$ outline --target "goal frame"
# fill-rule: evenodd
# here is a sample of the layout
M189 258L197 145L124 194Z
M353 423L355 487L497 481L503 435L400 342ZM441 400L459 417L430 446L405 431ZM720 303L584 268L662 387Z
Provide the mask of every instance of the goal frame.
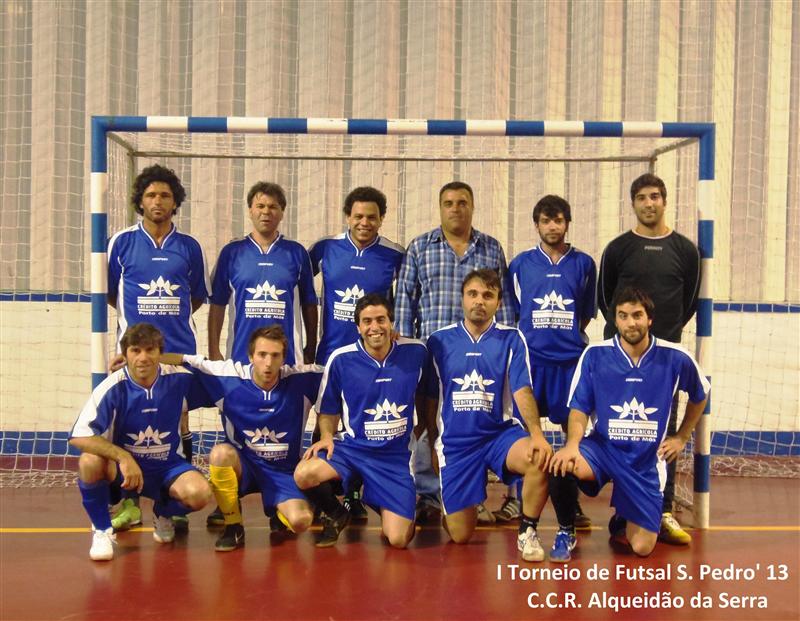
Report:
M234 117L157 116L91 116L91 172L89 205L91 226L91 372L92 386L96 387L107 375L108 362L107 262L108 219L107 210L108 169L107 141L111 132L298 134L464 136L598 138L681 138L699 142L697 201L698 220L697 237L701 260L702 274L696 318L695 356L710 381L712 373L711 360L713 293L713 257L715 198L715 125L711 123L504 120L481 120L325 118ZM693 478L693 510L695 526L702 529L709 528L710 490L710 430L711 398L695 430Z

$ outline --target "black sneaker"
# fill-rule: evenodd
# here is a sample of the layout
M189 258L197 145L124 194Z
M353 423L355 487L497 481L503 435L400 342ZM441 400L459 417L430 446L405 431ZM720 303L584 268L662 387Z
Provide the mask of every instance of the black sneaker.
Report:
M435 495L424 494L419 496L415 510L415 522L420 525L431 524L437 524L441 519L441 505L438 499Z
M621 539L625 537L626 532L627 520L615 513L610 519L608 526L609 532L612 539Z
M579 503L576 503L576 511L575 515L574 524L575 528L582 529L590 529L592 524L590 518L586 515L584 513Z
M228 552L244 546L245 540L245 532L242 524L231 524L225 526L224 531L215 543L215 550L221 552Z
M366 522L368 519L368 514L366 509L360 498L360 492L353 492L352 494L344 497L343 501L343 505L350 515L351 521L356 522Z
M288 527L281 521L276 513L272 513L274 514L269 515L269 525L271 533L284 533L289 531Z
M341 516L337 519L324 515L322 519L322 531L316 542L316 547L330 547L335 545L341 532L350 523L350 514L346 511L342 511Z
M206 524L208 528L216 528L221 527L225 525L223 513L218 505L207 517Z

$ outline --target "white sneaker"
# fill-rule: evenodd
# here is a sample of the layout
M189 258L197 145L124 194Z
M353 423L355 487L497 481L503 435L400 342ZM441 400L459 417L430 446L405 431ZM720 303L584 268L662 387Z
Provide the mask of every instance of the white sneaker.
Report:
M533 528L529 527L524 533L519 533L517 541L518 549L521 553L523 560L530 562L540 562L545 560L545 552L537 533Z
M156 542L163 543L171 543L175 537L175 528L171 518L154 515L153 523L154 527L153 536Z
M113 546L116 542L116 537L113 528L105 530L96 530L93 526L93 537L89 555L92 560L101 561L112 560L114 553Z
M491 524L496 522L495 516L490 512L488 510L483 503L479 503L477 507L477 520L479 524Z

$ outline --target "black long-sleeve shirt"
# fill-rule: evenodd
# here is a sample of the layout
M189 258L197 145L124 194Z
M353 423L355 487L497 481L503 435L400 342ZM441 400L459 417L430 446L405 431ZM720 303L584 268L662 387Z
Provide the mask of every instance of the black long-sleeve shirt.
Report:
M619 236L610 242L603 253L599 269L598 290L598 304L606 319L604 335L608 339L616 333L613 312L608 311L616 291L627 286L635 286L648 293L653 300L655 308L653 321L650 331L657 337L673 342L680 342L682 329L696 312L700 280L700 257L697 247L686 237L674 231L662 237L645 237L630 231Z

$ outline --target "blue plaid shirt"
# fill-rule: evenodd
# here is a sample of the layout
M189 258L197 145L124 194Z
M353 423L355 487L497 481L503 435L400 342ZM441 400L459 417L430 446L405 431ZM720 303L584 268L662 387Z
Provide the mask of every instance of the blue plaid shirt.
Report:
M395 328L401 335L425 340L436 330L462 319L461 283L466 275L475 269L490 268L497 270L503 283L503 301L496 315L497 322L514 325L514 317L512 292L508 280L506 259L500 243L492 237L472 229L469 245L463 256L458 257L445 238L441 226L412 240L403 261L397 281L395 307Z

